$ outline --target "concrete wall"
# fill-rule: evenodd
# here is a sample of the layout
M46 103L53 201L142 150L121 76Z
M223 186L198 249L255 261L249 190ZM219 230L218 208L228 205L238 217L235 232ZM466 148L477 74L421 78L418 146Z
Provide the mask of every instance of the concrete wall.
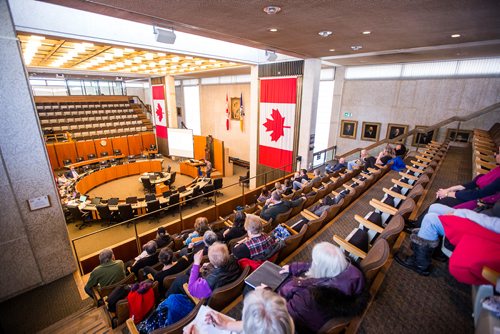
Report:
M334 99L334 112L332 116L332 130L337 138L338 154L341 154L357 147L369 145L374 142L361 141L362 121L382 123L380 134L380 139L385 139L388 123L410 124L409 130L413 129L417 125L431 125L456 115L464 116L500 101L500 78L467 78L445 79L397 80L342 80L343 76L337 76L335 85L342 93ZM488 129L496 122L500 122L500 113L491 113L474 120L462 124L460 129L468 129L479 128ZM338 137L340 119L358 120L357 140ZM440 129L438 139L444 139L447 129ZM352 117L348 118L344 117L345 112L352 113ZM456 129L457 123L453 122L448 126Z
M250 100L250 84L231 84L227 85L200 85L201 125L202 135L206 136L210 134L215 138L223 140L225 148L229 148L229 156L236 157L248 161L250 160L250 141L250 127L249 120L251 119ZM241 92L243 95L243 101L245 109L244 128L241 132L239 121L231 120L229 132L226 129L226 92L230 103L232 97L240 97Z
M0 127L0 265L2 272L0 279L0 301L39 285L46 284L71 273L76 269L69 242L64 216L43 140L25 70L21 61L20 52L6 0L0 0L0 66L2 75L0 79L0 107L2 111L2 121ZM40 196L49 196L51 206L31 212L27 200Z

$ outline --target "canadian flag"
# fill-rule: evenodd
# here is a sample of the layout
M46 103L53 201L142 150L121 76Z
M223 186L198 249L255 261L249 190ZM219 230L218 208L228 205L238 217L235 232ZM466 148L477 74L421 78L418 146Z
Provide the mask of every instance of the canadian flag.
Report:
M153 103L153 110L152 112L154 116L154 122L156 129L156 136L162 138L167 138L167 111L165 107L165 90L164 85L152 85Z
M259 146L259 163L263 165L275 168L280 168L284 166L283 170L291 171L292 167L295 120L297 85L297 78L279 78L277 79L261 79L260 84Z

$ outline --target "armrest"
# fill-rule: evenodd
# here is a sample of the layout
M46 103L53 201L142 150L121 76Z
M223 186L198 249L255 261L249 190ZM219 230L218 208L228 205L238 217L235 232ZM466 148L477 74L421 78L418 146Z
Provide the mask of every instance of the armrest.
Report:
M152 274L150 272L148 275L147 273L147 278L151 280L152 281L154 281L154 278Z
M381 211L390 215L394 215L396 214L398 210L376 199L372 199L369 203L371 206Z
M348 242L344 239L336 235L334 235L333 239L339 246L355 256L356 256L363 259L366 257L366 253L361 250Z
M139 332L136 327L133 319L131 318L130 318L126 320L126 326L130 334L139 334Z
M345 184L344 183L343 187L350 190L350 191L354 189L351 185Z
M490 268L485 266L482 270L482 276L492 284L495 285L497 284L498 279L500 279L500 273L495 271L494 270Z
M340 194L335 191L332 191L331 193L336 196L337 196L339 195Z
M336 177L332 177L329 179L333 182L335 182L340 178Z
M424 171L423 169L416 168L412 166L408 165L406 165L406 168L411 171L415 173L421 174L425 172Z
M356 221L365 227L369 229L378 232L376 233L381 233L384 229L381 227L373 223L361 216L356 214L354 217Z
M480 160L477 156L475 161L477 166L478 165L491 169L494 169L496 166L496 164L494 164Z
M363 172L360 172L359 176L360 174L362 177L369 178L370 176L370 175Z
M418 166L424 168L428 167L428 164L413 160L411 160L411 163L416 166Z
M389 189L384 187L383 190L385 193L395 198L400 198L398 199L405 200L406 198L406 196L399 193L393 191Z
M372 173L377 173L379 170L372 168L368 168L368 171Z
M411 175L408 174L403 172L399 172L399 176L400 175L405 178L416 181L418 180L418 177Z
M376 167L380 169L384 168L385 167L379 164L375 164Z
M281 224L281 226L282 226L286 229L293 235L295 235L299 233L287 225L285 224Z
M482 160L489 162L494 163L496 162L495 158L491 155L486 155L477 150L476 149L475 154L476 158L480 158Z
M477 165L476 168L476 172L477 176L479 174L486 174L490 171L485 169L484 169Z
M419 155L418 155L415 157L419 160L430 163L431 161L432 163L432 160Z
M200 300L200 299L197 298L191 295L188 288L188 283L184 283L183 286L182 286L185 293L194 303L194 304L198 304Z
M318 219L319 217L313 213L308 210L309 209L305 209L300 213L305 213L306 216L309 216L304 218L312 219L310 220L314 219Z
M393 178L392 180L391 178L391 182L392 182L396 185L400 186L404 188L411 189L413 188L413 186L404 182Z

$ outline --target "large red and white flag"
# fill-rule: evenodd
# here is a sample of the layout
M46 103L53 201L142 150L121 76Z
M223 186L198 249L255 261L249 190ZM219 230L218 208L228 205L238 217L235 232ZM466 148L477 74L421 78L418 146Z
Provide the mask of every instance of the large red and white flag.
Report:
M277 79L261 79L260 84L260 102L259 131L259 163L274 168L279 168L286 166L283 170L292 171L295 118L297 85L297 78L279 78Z
M153 103L153 110L152 112L154 116L154 123L156 130L156 136L162 138L167 138L167 111L165 107L165 90L164 85L152 85Z

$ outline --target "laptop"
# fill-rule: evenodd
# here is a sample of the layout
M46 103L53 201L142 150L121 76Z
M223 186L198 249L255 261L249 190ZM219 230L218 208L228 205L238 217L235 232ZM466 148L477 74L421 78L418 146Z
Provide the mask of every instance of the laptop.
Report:
M126 199L126 203L129 204L134 204L138 202L137 197L127 197Z
M87 196L83 195L81 195L79 199L79 201L83 203L86 202L87 198Z
M169 189L168 191L163 192L163 196L164 198L168 198L172 193Z
M108 205L118 205L119 199L117 198L112 198L108 200Z
M96 197L92 199L91 202L92 205L96 205L100 204L102 198L100 197Z
M155 175L150 175L149 178L151 182L153 182L157 180L158 179L158 175L154 174Z
M178 188L178 192L181 193L185 191L186 191L186 187L185 186L181 186Z
M245 283L254 289L262 284L264 284L271 288L274 291L284 282L289 275L289 273L283 274L278 273L283 269L281 267L269 261L266 261L260 266L245 279Z

